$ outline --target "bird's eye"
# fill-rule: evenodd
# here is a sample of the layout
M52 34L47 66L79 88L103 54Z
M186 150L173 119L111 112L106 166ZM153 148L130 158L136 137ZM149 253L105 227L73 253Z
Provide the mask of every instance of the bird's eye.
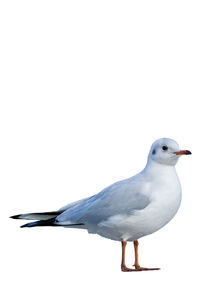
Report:
M162 149L162 150L167 151L168 149L168 147L167 146L163 146Z

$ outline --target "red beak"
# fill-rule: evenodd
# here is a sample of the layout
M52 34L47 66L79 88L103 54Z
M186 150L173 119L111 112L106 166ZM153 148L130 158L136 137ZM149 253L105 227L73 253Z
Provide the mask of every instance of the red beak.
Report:
M191 155L192 153L188 150L181 150L177 152L174 152L174 154L179 155Z

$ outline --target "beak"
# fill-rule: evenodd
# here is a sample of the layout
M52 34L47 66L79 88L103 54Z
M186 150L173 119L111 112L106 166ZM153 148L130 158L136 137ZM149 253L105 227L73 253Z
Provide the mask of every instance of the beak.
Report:
M173 152L174 154L179 155L191 155L192 153L188 150L181 150L177 152Z

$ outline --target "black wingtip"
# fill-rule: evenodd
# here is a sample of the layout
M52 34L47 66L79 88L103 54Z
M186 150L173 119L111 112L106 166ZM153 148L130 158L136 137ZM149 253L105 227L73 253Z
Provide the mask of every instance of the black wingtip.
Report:
M31 227L46 226L61 226L61 227L64 225L61 225L54 223L55 219L56 218L53 218L49 220L44 220L32 222L30 222L20 226L20 228ZM63 226L65 227L85 225L84 223L76 223L78 224L73 224L65 225Z
M50 218L52 219L44 220L43 220L32 222L27 223L19 227L22 227L20 228L29 227L44 226L55 226L54 224L55 218Z
M30 227L43 226L41 224L45 223L41 221L34 221L36 222L31 222L21 225L20 228Z
M20 228L28 227L27 224L23 224L25 225L21 225Z
M33 227L28 225L30 223L22 225L21 224L20 228L31 227Z
M15 219L19 219L21 215L19 214L20 215L16 215L10 216L10 218Z

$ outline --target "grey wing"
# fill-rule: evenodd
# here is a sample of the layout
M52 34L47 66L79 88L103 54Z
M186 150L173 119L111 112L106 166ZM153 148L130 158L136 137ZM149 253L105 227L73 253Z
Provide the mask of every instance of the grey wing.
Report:
M69 204L65 206L60 208L59 211L66 211L70 209L73 209L80 206L85 204L92 199L95 195L87 198L86 198L70 203Z
M100 192L100 193L89 198L84 199L79 202L75 202L77 205L70 208L61 214L56 218L56 222L65 225L73 224L77 223L90 224L96 224L107 219L112 216L120 214L133 214L135 210L143 209L150 203L150 199L145 195L141 193L141 188L142 182L133 180L130 179L124 180L116 183L112 185Z

